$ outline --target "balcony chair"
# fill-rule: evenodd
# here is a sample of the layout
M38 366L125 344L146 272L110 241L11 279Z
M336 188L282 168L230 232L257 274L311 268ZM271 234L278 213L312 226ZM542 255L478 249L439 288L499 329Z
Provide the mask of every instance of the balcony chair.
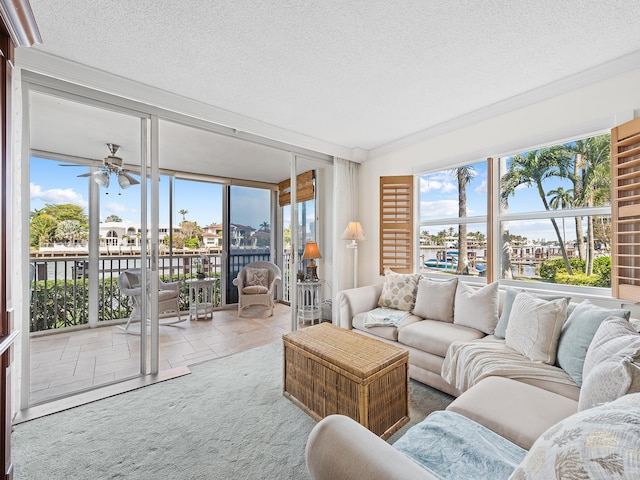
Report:
M129 319L124 327L121 326L117 327L129 333L134 333L138 334L138 332L129 332L129 328L132 322L136 321L140 321L142 302L141 269L130 269L121 273L118 278L118 284L121 293L130 297L133 307ZM169 313L173 313L177 314L177 320L172 320L165 322L160 322L160 325L174 325L187 320L182 318L179 306L179 293L180 282L164 282L159 278L158 307L158 314ZM151 297L150 292L147 292L147 313L149 316L151 309L150 301ZM150 282L151 272L147 270L147 282Z
M273 315L274 303L274 294L276 285L280 284L282 280L281 270L278 266L270 262L253 262L244 266L239 272L233 283L238 289L238 316L241 316L243 310L248 307L254 305L259 305L267 307L270 309L269 317Z

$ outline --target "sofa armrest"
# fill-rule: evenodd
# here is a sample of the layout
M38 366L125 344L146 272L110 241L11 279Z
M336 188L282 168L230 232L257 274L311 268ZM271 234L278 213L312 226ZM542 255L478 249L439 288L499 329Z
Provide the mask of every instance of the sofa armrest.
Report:
M343 328L352 329L352 319L356 314L369 311L377 308L380 295L382 291L383 284L376 284L352 289L344 290L338 293L337 298L339 323Z
M305 452L307 467L314 480L355 480L359 479L376 480L404 480L423 479L432 480L437 479L408 457L398 451L389 444L347 416L339 415L330 415L321 420L312 430L308 439Z

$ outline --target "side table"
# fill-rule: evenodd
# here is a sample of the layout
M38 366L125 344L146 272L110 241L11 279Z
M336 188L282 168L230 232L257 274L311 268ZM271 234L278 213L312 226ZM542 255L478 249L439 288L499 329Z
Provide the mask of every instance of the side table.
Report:
M309 320L313 326L315 320L317 320L319 324L321 321L321 305L322 301L321 294L323 281L302 281L297 283L298 291L298 321L304 323Z
M193 278L185 280L189 288L189 320L193 319L208 318L209 314L213 319L213 303L215 284L215 279L211 278L199 279Z

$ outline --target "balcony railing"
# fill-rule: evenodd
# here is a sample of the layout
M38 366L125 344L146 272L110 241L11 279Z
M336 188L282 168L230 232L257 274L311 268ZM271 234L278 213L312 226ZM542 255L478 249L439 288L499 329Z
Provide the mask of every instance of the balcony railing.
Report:
M30 331L35 332L52 330L89 323L89 304L88 256L76 256L71 257L67 256L51 257L31 257L30 308ZM98 323L128 318L131 312L130 298L120 293L118 286L118 275L126 269L141 268L141 258L133 255L109 255L99 257L98 279L99 283L98 314ZM160 256L158 268L160 277L165 281L181 281L179 306L183 311L189 309L188 288L184 280L195 276L198 265L208 278L217 279L214 298L214 309L222 306L220 283L222 273L222 258L220 254L180 254ZM242 266L253 261L269 261L268 253L252 252L234 252L229 257L232 280ZM289 302L289 255L285 254L283 277L283 301ZM237 288L228 281L228 288Z

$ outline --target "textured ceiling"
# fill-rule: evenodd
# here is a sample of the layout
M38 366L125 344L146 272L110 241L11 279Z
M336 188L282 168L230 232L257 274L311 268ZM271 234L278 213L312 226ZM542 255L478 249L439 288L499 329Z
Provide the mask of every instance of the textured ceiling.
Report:
M564 78L640 49L640 4L639 0L590 1L586 0L480 1L382 0L263 1L229 0L99 0L30 0L44 43L38 49L299 133L348 148L371 149L530 90Z

